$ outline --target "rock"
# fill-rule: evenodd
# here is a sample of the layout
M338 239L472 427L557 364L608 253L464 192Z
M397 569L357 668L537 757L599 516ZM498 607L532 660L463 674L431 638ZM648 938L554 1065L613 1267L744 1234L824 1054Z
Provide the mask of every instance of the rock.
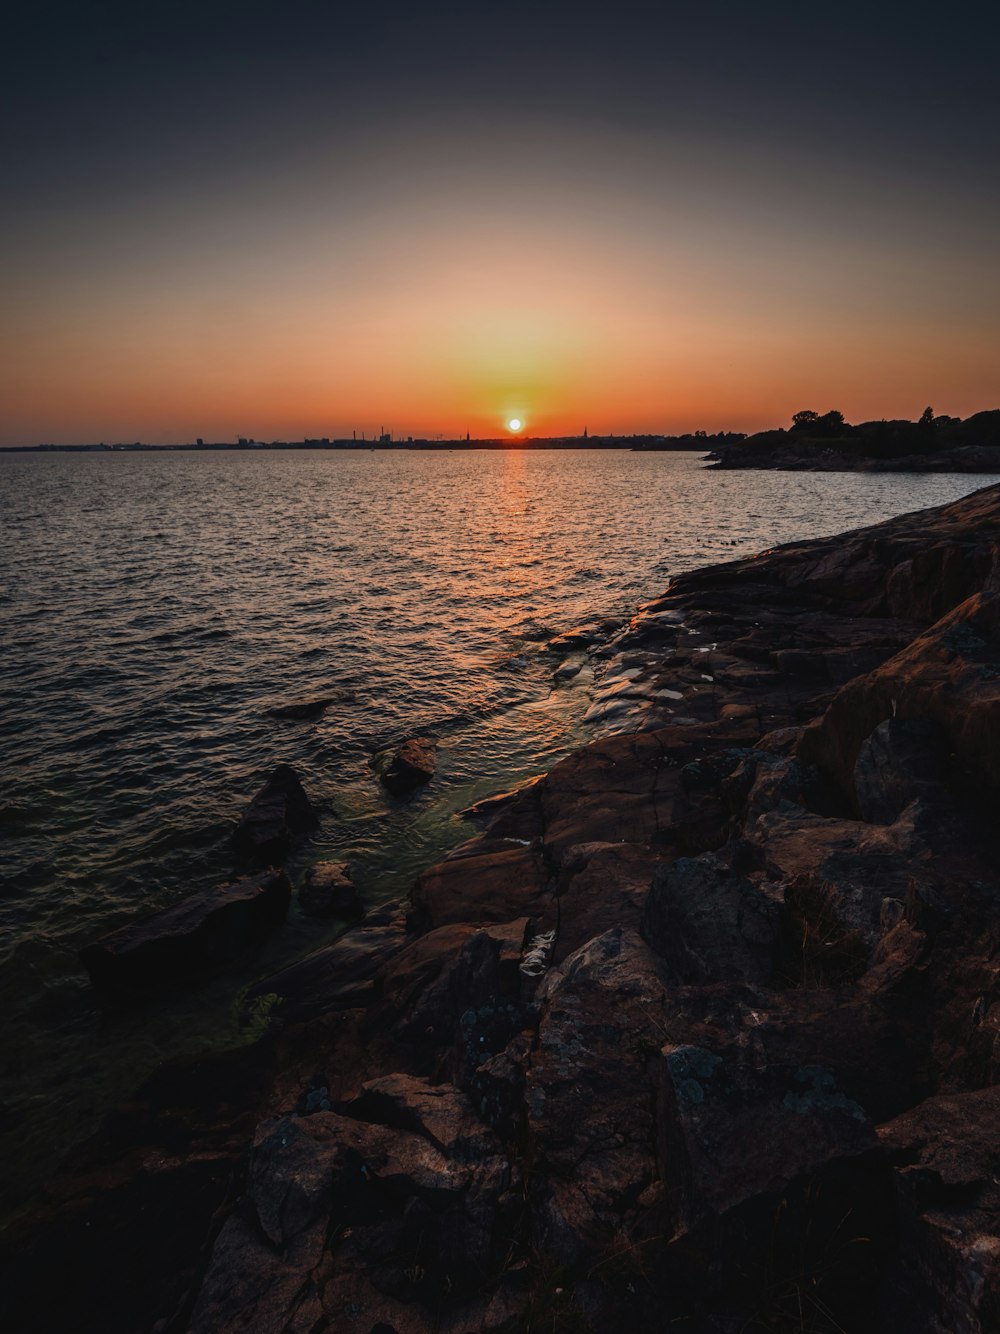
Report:
M879 669L846 685L838 693L823 717L804 733L799 754L825 771L857 809L854 775L862 745L885 720L920 721L936 726L954 758L949 768L967 780L983 785L996 796L1000 789L1000 593L984 591L966 600Z
M462 1155L468 1146L459 1138L455 1156L424 1135L423 1112L413 1113L414 1131L387 1127L323 1111L307 1118L276 1117L259 1125L251 1157L245 1214L231 1219L220 1235L191 1320L192 1334L233 1334L241 1328L312 1329L336 1323L337 1328L370 1332L383 1316L389 1329L430 1331L433 1326L421 1310L436 1307L445 1296L459 1301L477 1290L495 1253L504 1254L503 1198L512 1184L509 1167L490 1131L481 1127L474 1160ZM400 1096L419 1108L436 1094L412 1082ZM314 1271L316 1280L303 1282L304 1271Z
M505 840L490 841L475 840L458 855L453 855L429 869L420 876L412 896L416 912L427 927L459 922L503 922L543 911L548 894L548 874L537 848L512 845Z
M943 790L941 779L947 767L947 750L941 730L923 719L903 720L891 718L878 725L861 745L854 769L853 782L859 811L863 820L891 825L910 803L919 799L938 801Z
M80 951L80 957L97 989L124 995L156 992L215 972L267 937L285 918L290 900L290 885L284 873L273 869L191 897L151 917L123 927Z
M345 693L340 693L336 695L326 696L308 700L295 701L282 705L273 707L267 711L273 717L289 721L311 720L322 716L332 703L346 700L349 696Z
M536 788L543 779L539 776L529 780L518 788L488 796L459 811L459 817L467 820L494 819L514 806L519 806L524 798L528 800L537 795Z
M655 1177L655 1141L650 1083L647 1068L649 1050L657 1047L657 1026L664 1023L664 989L653 953L636 933L613 929L588 942L544 978L536 999L542 1007L537 1044L530 1058L524 1097L528 1140L532 1147L533 1212L540 1247L562 1265L577 1267L588 1256L600 1256L621 1232L628 1235L639 1226L645 1212L639 1198Z
M395 796L404 795L429 782L434 774L436 761L435 754L437 742L427 737L416 737L403 741L380 776L385 787Z
M346 863L318 862L308 869L299 888L299 902L302 909L307 915L319 917L355 917L361 913L361 904L357 889L351 881Z
M567 660L560 665L553 673L553 679L558 683L564 683L573 679L579 675L582 669L583 664L581 660Z
M375 973L406 942L406 908L399 901L393 901L371 911L361 923L346 932L330 945L323 947L288 967L257 982L248 992L248 1000L274 995L281 1003L278 1012L287 1021L303 1021L331 1011L365 1005L373 998Z
M704 1047L667 1045L662 1049L657 1109L658 1154L675 1225L690 1229L710 1215L720 1216L748 1201L785 1190L792 1181L823 1165L867 1154L877 1145L874 1130L863 1109L840 1089L831 1073L821 1065L745 1067Z
M642 918L642 935L665 962L669 976L678 982L703 984L721 981L769 982L774 973L779 953L781 926L780 906L747 880L709 854L696 859L682 858L655 871Z
M559 634L548 640L545 648L554 652L569 652L590 648L612 633L621 626L622 622L613 618L586 623Z
M879 1138L892 1166L901 1232L900 1245L883 1300L883 1327L939 1334L982 1334L1000 1327L1000 1183L997 1172L997 1147L1000 1130L1000 1088L995 1087L934 1097L878 1129Z
M318 818L294 770L288 765L282 764L277 766L252 800L240 820L234 835L235 847L242 860L251 864L280 864L294 845L318 826Z
M523 919L475 928L468 924L452 924L436 928L414 940L380 972L381 1003L371 1012L368 1027L373 1040L397 1068L424 1076L447 1077L465 1089L478 1066L501 1049L526 1024L527 1012L521 998L525 986L520 970L529 920Z
M494 1134L474 1114L466 1097L450 1084L431 1084L424 1080L398 1072L366 1083L360 1096L346 1106L345 1111L354 1118L393 1128L419 1133L449 1158L475 1163L500 1152L500 1146Z

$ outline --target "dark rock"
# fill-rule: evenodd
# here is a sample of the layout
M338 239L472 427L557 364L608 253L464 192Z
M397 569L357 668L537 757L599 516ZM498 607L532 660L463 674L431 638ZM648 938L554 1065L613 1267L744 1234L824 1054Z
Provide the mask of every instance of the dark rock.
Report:
M646 1211L640 1197L655 1179L655 1139L647 1062L662 1038L664 991L654 954L635 932L610 930L570 955L544 978L537 997L542 1008L537 1043L530 1059L524 1098L533 1167L533 1210L540 1248L563 1265L576 1266L587 1256L601 1256L617 1237L638 1227Z
M451 924L435 929L413 941L380 972L381 1003L370 1015L369 1031L397 1069L440 1078L444 1074L465 1088L478 1065L501 1050L525 1022L526 1008L522 1001L523 981L520 970L528 922L525 918L511 922L475 928L467 924Z
M158 991L215 972L267 937L285 918L290 900L290 885L283 872L270 870L191 897L154 916L123 927L79 952L95 986L110 993L140 994Z
M319 862L308 869L298 890L300 907L306 914L319 917L355 917L361 913L361 904L357 889L350 881L347 863Z
M273 707L267 711L273 717L285 720L297 721L302 720L311 720L322 716L332 703L348 699L347 694L341 693L336 695L307 700L297 701Z
M583 665L581 661L575 660L567 660L558 667L553 673L553 679L558 683L562 683L570 681L579 675Z
M244 861L254 864L280 864L294 845L316 828L318 819L296 773L290 766L282 764L276 767L241 817L234 836L237 852Z
M781 930L780 907L746 879L709 854L696 859L683 858L655 871L642 919L642 935L666 963L668 975L677 982L702 983L730 980L767 983L773 976L778 955Z
M978 593L942 618L937 624L877 670L842 687L822 719L805 732L799 753L828 773L849 798L856 802L854 774L863 743L887 719L922 720L937 727L958 767L996 796L1000 791L1000 592Z
M658 1152L663 1179L668 1184L671 1215L675 1225L690 1229L710 1215L719 1216L759 1196L780 1193L796 1178L831 1162L846 1161L875 1148L875 1132L864 1110L840 1088L830 1071L819 1065L747 1067L703 1047L667 1045L662 1049L657 1110Z
M379 967L403 947L406 940L406 908L394 900L370 912L363 921L333 942L284 969L257 982L248 992L248 1000L274 995L281 1003L278 1013L286 1020L302 1021L331 1011L368 1004L374 995L374 980Z
M570 652L591 647L611 634L621 626L622 622L613 618L586 623L559 634L548 640L545 648L554 652Z
M861 745L853 774L854 787L859 811L863 820L891 825L913 800L939 798L943 788L942 779L947 771L947 750L941 730L924 719L903 720L891 718L878 725Z
M394 796L404 795L429 782L434 774L436 762L435 754L437 742L427 737L415 737L404 741L398 748L380 775L382 783Z
M902 1240L883 1298L884 1327L938 1334L982 1334L1000 1328L1000 1149L1000 1087L934 1097L879 1129L879 1141L893 1166Z
M490 845L476 841L423 873L413 893L414 908L426 926L439 926L456 922L503 922L542 911L547 897L548 874L537 848L513 845L505 840L497 840Z

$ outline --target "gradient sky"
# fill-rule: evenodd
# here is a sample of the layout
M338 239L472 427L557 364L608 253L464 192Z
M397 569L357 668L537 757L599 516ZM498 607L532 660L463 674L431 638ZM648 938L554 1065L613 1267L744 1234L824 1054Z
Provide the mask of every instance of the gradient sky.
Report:
M532 434L749 429L785 423L798 408L841 408L851 420L934 411L963 415L1000 404L1000 96L995 71L998 31L991 7L722 2L378 4L49 3L35 0L6 24L2 88L0 442L302 438L366 431L493 436L516 414Z

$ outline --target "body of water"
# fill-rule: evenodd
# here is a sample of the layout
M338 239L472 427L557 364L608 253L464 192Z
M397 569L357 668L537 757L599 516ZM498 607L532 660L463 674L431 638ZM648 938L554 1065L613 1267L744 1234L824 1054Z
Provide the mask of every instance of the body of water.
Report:
M107 1014L97 1004L75 954L80 946L121 923L226 878L232 869L231 833L246 802L279 760L295 766L322 817L318 836L290 865L294 875L312 858L345 858L369 903L406 891L417 869L471 832L454 814L470 802L538 773L586 738L589 671L556 689L545 638L588 618L626 617L680 571L944 502L999 479L990 476L707 472L695 454L479 452L29 454L0 456L0 767L0 981L5 1037L0 1079L0 1135L25 1189L136 1080L170 1055L251 1037L234 997L250 976L233 977L133 1014ZM440 738L438 772L430 786L405 803L390 799L373 776L372 758L389 744L418 732ZM255 966L261 972L322 943L334 929L305 919L296 907ZM333 702L311 722L280 719L274 708L319 696Z

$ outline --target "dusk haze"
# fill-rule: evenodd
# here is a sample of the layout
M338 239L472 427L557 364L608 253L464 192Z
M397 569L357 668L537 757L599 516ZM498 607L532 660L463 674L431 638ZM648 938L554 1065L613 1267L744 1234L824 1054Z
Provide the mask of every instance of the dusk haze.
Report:
M761 429L783 423L803 404L840 407L852 419L918 415L927 401L959 417L993 405L1000 359L996 92L991 45L969 8L952 21L904 6L706 5L394 5L370 9L303 3L278 15L272 5L89 5L19 8L7 35L3 92L8 151L3 183L2 443L332 437L382 426L404 435L493 436L516 413L531 434Z
M995 7L768 0L372 0L14 0L0 33L0 1327L11 1334L1000 1334L1000 24Z

